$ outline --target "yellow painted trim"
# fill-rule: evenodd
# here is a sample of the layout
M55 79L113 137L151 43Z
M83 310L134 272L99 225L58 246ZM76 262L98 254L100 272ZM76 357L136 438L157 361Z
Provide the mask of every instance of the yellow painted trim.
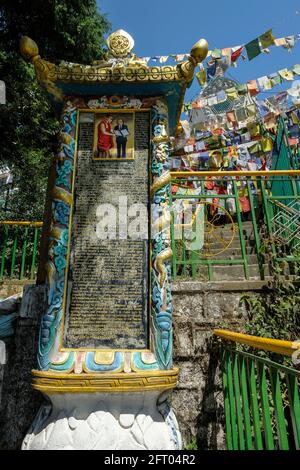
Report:
M166 390L175 388L177 384L178 374L178 368L170 370L159 371L153 371L138 373L133 372L129 373L84 373L78 374L70 373L70 374L33 370L33 388L47 394L56 393L91 393L100 392L105 393L142 392L146 390Z
M123 113L140 112L147 112L151 111L151 108L122 108L118 107L120 108L77 108L77 110L81 113L88 113L86 114L93 113L102 113L107 114L114 113L119 114Z
M98 351L95 353L94 362L97 364L104 364L111 365L114 361L115 355L114 351L102 352L104 351Z
M26 226L32 226L39 227L43 226L43 222L37 221L38 222L24 221L0 221L0 225L9 225Z
M55 186L52 191L52 199L56 199L64 201L67 205L72 206L73 202L73 196L67 191L62 188L58 187Z
M124 353L128 352L132 353L141 352L145 352L147 353L154 352L150 349L130 349L122 348L118 349L114 348L101 348L97 347L93 348L86 348L82 347L74 348L70 348L64 347L62 346L59 351L60 352L98 352L103 353L116 352L120 352Z
M240 178L244 176L300 176L300 170L272 170L268 171L198 171L174 172L170 172L172 178L183 178L192 176L201 177L201 176L206 177L217 176L221 178L228 176L235 176Z
M157 191L163 187L171 182L171 173L168 171L167 171L164 173L159 177L155 180L150 188L150 193L151 199Z
M289 341L274 339L263 337L254 336L240 333L233 332L228 330L217 329L212 332L220 338L247 345L255 348L273 352L283 355L290 356L297 350L300 349L300 343Z
M134 157L128 158L103 158L93 157L92 160L95 161L120 161L118 162L127 161L134 161L135 159Z

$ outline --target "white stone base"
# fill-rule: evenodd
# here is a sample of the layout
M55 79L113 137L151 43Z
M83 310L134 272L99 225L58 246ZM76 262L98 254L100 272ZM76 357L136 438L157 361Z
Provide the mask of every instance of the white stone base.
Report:
M23 442L22 449L27 450L137 450L170 450L181 449L182 442L176 419L169 405L167 395L157 391L146 391L144 392L120 393L58 393L49 395L51 403L42 406Z

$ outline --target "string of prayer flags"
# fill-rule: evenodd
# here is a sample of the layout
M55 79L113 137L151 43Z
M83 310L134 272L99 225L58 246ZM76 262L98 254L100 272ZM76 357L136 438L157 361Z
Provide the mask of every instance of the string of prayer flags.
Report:
M272 31L271 29L244 45L240 45L232 47L216 48L212 50L208 51L207 59L211 57L213 61L219 61L226 57L226 66L237 66L237 60L240 56L244 60L246 60L246 56L242 54L245 48L246 49L248 60L251 60L262 52L269 53L268 46L273 46L282 47L290 51L294 46L296 41L300 40L300 34L292 35L281 38L274 38ZM162 63L167 62L170 58L177 62L182 62L190 56L187 52L183 54L172 54L160 56L142 57L140 59L147 62L151 61Z

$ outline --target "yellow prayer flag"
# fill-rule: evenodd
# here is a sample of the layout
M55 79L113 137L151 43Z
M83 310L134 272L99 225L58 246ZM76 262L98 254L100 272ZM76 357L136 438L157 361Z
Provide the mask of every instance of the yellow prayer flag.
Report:
M256 123L252 123L254 124L248 124L248 129L251 135L251 137L254 137L259 135L260 133L260 125Z
M246 106L246 112L247 110L248 117L254 117L256 114L256 106L253 104Z
M233 88L226 89L226 93L228 98L237 99L238 97L238 93L235 87L231 87Z
M264 139L261 141L262 150L265 152L269 152L272 151L273 145L273 140L269 137Z
M260 38L262 48L266 48L271 45L274 44L274 38L272 33L272 29L269 30L260 36L259 35L259 40Z
M206 70L207 69L203 68L201 69L196 73L196 77L201 87L202 86L206 83Z
M259 152L260 148L260 147L259 143L255 143L253 146L249 147L248 148L248 149L251 155L252 154Z
M295 112L291 112L290 116L292 120L293 124L299 124L300 122L298 117L296 113Z

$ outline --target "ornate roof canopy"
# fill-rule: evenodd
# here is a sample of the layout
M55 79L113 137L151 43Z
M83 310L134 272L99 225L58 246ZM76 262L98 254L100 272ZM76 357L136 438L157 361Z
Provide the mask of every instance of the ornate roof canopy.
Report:
M107 39L108 51L103 59L90 65L85 65L67 62L62 62L58 65L49 62L41 58L37 44L27 36L21 37L20 48L22 55L33 63L37 78L47 89L56 103L62 102L64 96L77 95L107 95L114 94L154 96L164 96L168 103L170 118L170 128L174 131L181 112L185 91L192 80L196 65L204 60L208 51L208 45L205 39L200 39L192 48L187 60L174 66L155 66L149 67L144 59L139 59L135 54L131 52L134 45L134 40L128 33L122 30L118 30L110 35Z

